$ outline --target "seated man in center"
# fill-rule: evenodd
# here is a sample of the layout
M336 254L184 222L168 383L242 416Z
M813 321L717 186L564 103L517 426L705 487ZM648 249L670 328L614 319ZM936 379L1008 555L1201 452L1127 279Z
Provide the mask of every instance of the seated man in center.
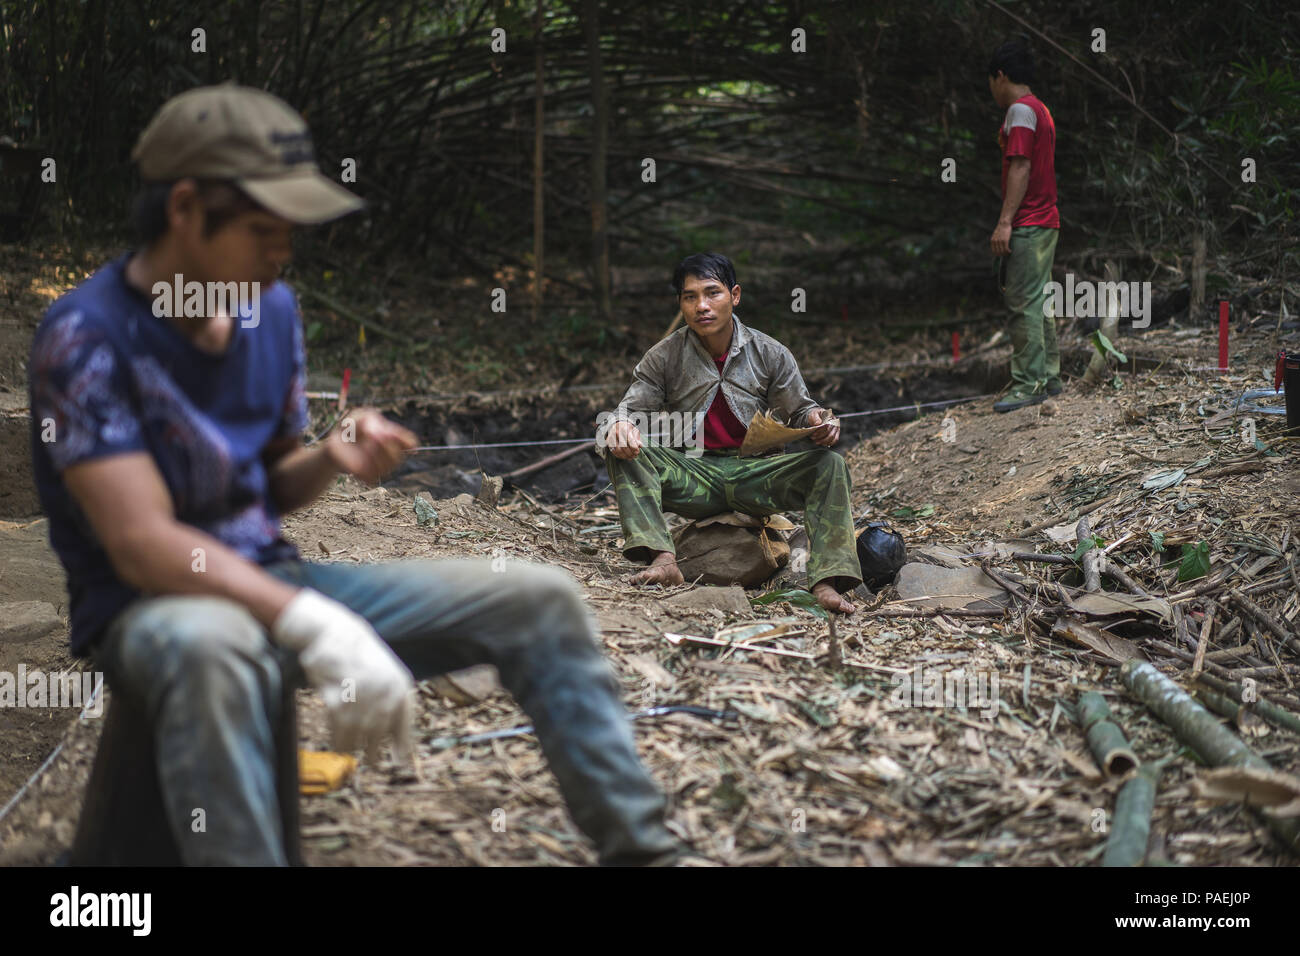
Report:
M731 260L720 254L694 254L681 261L672 278L685 325L650 349L634 369L634 381L596 443L611 453L604 458L616 493L628 559L649 562L649 567L631 578L632 584L683 584L664 510L695 519L730 511L761 517L787 510L804 510L809 540L808 579L822 608L851 614L855 607L841 595L861 583L850 504L850 482L844 458L829 449L839 440L839 425L812 401L790 350L766 334L743 325L733 313L742 296ZM808 437L822 449L743 458L736 455L754 415L770 410L792 427L817 427ZM651 416L664 412L701 418L703 455L694 456L667 445L658 434L643 436L630 415Z

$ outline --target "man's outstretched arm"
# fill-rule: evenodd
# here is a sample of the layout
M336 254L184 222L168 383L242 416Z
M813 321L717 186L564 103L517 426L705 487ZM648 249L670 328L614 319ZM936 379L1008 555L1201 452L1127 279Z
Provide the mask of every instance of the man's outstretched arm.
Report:
M263 456L266 465L272 498L281 513L289 513L312 503L339 473L351 473L372 485L399 464L405 450L416 445L416 436L405 428L386 419L376 409L359 409L342 419L324 440L311 447L302 446L300 437L281 438L268 445Z

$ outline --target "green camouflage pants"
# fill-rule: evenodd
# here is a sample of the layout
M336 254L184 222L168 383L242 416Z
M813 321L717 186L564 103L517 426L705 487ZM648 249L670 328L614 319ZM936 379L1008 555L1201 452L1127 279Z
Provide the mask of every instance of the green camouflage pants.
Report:
M663 514L666 510L694 520L729 511L764 517L789 510L803 510L809 538L808 580L811 585L831 577L838 591L848 591L861 582L850 502L850 480L844 458L827 448L756 458L706 452L701 458L691 458L679 450L656 446L644 446L636 458L627 461L608 454L605 464L615 489L625 541L624 554L631 560L648 561L651 552L676 551Z
M1014 387L1033 392L1042 391L1049 381L1060 379L1060 359L1054 315L1045 315L1050 297L1044 288L1052 279L1051 272L1059 229L1035 226L1021 226L1012 229L1009 256L996 259L1000 286L1006 306L1012 313L1010 335L1013 347L1011 374Z

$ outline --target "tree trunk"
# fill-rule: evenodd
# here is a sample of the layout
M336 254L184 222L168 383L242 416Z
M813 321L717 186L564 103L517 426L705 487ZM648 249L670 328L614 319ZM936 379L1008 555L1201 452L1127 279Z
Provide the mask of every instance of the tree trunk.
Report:
M533 204L534 226L534 277L532 304L534 324L541 322L544 290L544 139L544 52L543 48L544 0L536 0L534 28L535 58L534 137L534 158L533 169L534 189Z
M1190 301L1188 315L1188 325L1193 325L1204 316L1205 306L1206 258L1207 250L1203 226L1193 239L1193 247L1190 283Z
M598 318L603 322L608 321L612 312L609 249L607 226L607 192L608 104L600 47L599 0L584 0L584 17L593 102L591 164L592 264L593 282Z

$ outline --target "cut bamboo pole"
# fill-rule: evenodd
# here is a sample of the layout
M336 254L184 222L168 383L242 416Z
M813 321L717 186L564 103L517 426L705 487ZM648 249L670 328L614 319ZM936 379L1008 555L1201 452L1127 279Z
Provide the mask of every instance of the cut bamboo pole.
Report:
M1100 693L1090 691L1082 694L1079 699L1079 723L1085 734L1091 750L1098 764L1106 775L1112 777L1121 777L1139 766L1140 762L1130 747L1121 728L1113 719L1107 704Z
M1121 679L1130 692L1172 729L1177 737L1190 746L1208 765L1252 767L1263 770L1274 770L1271 765L1252 751L1214 716L1171 680L1148 662L1132 660L1122 665L1120 671ZM1255 811L1284 848L1293 853L1300 853L1300 818L1279 818L1263 811Z
M1124 784L1117 798L1112 826L1102 861L1103 867L1131 867L1141 865L1145 860L1150 834L1151 817L1158 788L1159 777L1165 760L1142 765L1134 776Z
M1250 711L1278 727L1300 734L1300 716L1291 713L1266 700L1258 699L1246 705ZM1196 676L1197 682L1224 695L1231 701L1235 703L1243 699L1243 689L1241 685L1222 680L1203 673Z

